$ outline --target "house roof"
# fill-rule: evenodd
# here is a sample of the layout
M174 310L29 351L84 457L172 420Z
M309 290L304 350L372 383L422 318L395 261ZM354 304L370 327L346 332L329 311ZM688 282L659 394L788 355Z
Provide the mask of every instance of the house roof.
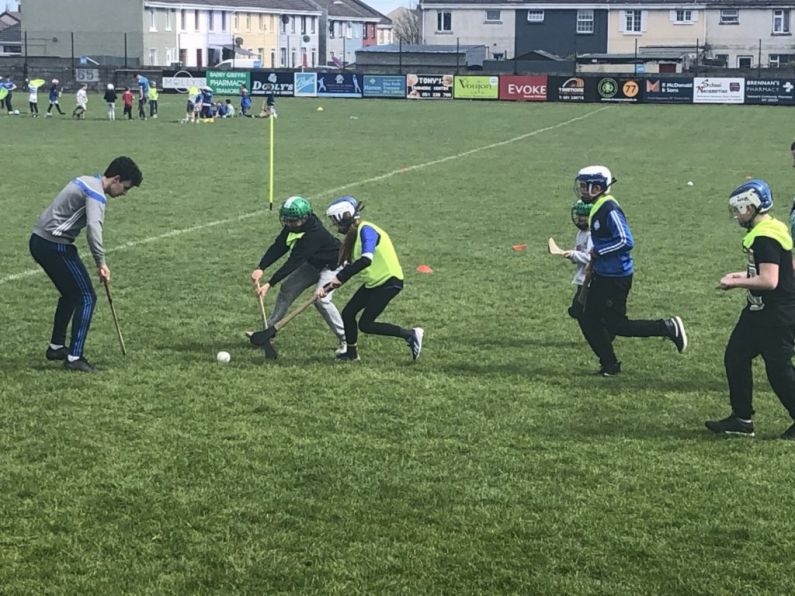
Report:
M356 19L380 20L387 17L360 0L310 0L323 10L327 11L329 17L351 18Z
M440 6L465 8L498 6L518 10L532 8L560 9L560 8L584 6L590 8L596 6L607 9L617 6L629 6L669 7L686 8L690 6L715 9L726 8L763 8L775 6L793 6L794 0L703 0L699 1L689 0L420 0L420 4L423 8Z
M179 5L190 6L204 6L215 9L257 9L264 10L271 9L281 11L312 12L318 12L317 6L313 3L307 0L152 0L151 4L163 5L163 4L179 6ZM144 4L148 5L151 3L145 0Z
M0 42L9 43L22 43L22 38L21 23L17 23L4 29L0 30Z

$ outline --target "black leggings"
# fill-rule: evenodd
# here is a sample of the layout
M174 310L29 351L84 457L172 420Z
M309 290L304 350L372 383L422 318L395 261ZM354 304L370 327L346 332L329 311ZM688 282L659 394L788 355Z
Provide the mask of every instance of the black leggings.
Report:
M37 102L29 102L29 106L31 114L38 114L38 106Z
M381 285L373 288L368 288L363 285L357 290L343 309L342 316L347 343L352 345L357 343L359 329L364 333L378 335L400 337L404 339L411 337L411 331L396 325L374 321L383 311L391 300L400 293L403 288L403 281L393 277ZM356 316L362 309L363 311L357 326Z

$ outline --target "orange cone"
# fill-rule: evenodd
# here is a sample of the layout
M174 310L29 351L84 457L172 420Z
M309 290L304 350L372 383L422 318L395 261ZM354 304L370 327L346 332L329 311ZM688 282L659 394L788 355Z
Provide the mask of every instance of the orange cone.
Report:
M526 244L516 244L511 246L514 251L522 251L526 250L528 245Z
M433 273L433 271L431 267L427 265L424 264L420 265L416 268L416 272L423 273Z

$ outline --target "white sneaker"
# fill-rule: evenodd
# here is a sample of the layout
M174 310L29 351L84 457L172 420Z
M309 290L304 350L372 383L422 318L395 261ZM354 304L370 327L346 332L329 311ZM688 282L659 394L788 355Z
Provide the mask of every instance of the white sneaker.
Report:
M347 353L347 344L344 340L340 342L339 346L335 351L335 355L339 355Z
M416 327L412 329L412 336L408 339L406 341L411 350L413 360L415 361L419 358L421 351L422 347L422 343L424 332L423 328Z

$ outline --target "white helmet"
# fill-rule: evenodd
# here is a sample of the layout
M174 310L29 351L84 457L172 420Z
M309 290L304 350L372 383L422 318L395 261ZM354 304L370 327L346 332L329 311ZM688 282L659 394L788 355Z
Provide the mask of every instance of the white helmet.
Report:
M110 90L114 90L114 85L112 83L108 83L107 85L107 89Z
M608 189L615 181L609 169L605 166L597 165L593 165L580 169L575 179L575 196L587 202L592 202L596 197L606 193ZM598 185L601 189L599 193L594 195L593 185ZM586 185L586 195L581 190L581 185Z
M52 79L52 84L56 84L55 85L59 84L59 80L57 79Z
M361 207L358 201L352 196L346 195L338 198L333 201L326 210L326 214L335 224L339 224L346 220L353 220L359 217Z

